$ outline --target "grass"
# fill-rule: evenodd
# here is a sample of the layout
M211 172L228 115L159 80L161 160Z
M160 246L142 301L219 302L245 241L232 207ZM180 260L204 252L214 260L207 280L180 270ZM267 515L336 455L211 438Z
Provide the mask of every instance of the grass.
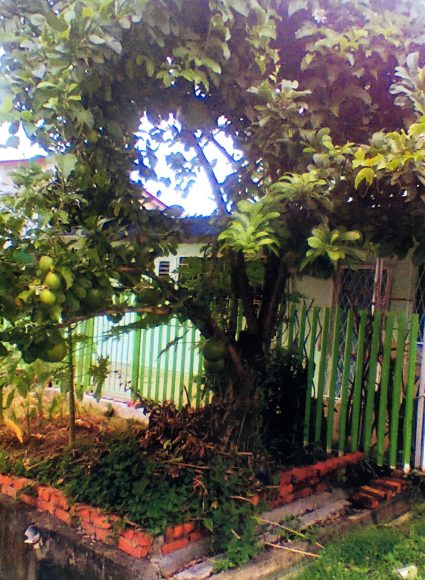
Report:
M362 529L350 533L341 540L330 544L322 553L320 559L301 572L297 579L302 580L356 580L365 578L379 580L383 579L387 580L401 578L395 571L399 568L415 564L419 570L417 578L425 580L425 501L416 505L411 512L389 524Z

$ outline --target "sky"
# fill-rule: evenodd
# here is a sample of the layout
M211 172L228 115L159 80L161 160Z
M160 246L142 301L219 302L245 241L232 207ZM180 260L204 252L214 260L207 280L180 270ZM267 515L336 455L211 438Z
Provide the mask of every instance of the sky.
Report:
M188 195L184 198L170 188L161 183L153 182L148 183L147 190L153 195L158 196L161 201L167 205L179 205L185 208L187 215L208 215L212 213L216 207L206 175L202 172L198 177L195 184L191 189ZM39 155L45 155L44 151L36 145L32 145L21 128L18 133L20 140L19 147L15 148L1 146L5 144L10 136L7 129L7 124L0 127L0 161L1 160L14 160L27 159ZM228 172L228 168L227 164L220 154L209 151L208 154L217 157L216 173L219 180L223 179ZM159 161L158 165L156 169L163 177L171 177L171 172L166 163L164 151L163 159Z

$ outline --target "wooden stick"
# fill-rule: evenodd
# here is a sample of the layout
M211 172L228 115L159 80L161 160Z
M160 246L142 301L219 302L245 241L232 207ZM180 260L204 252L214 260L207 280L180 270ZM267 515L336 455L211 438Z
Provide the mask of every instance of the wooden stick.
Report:
M320 556L316 554L297 549L279 545L280 544L274 544L270 542L265 542L265 546L266 545L273 548L278 549L286 550L294 553L298 553L307 556L314 558L319 558Z

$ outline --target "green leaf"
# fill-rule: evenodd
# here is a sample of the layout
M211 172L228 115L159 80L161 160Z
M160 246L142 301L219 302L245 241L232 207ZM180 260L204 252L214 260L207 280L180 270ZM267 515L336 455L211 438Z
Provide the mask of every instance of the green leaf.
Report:
M69 153L59 157L57 164L59 168L65 179L67 179L74 170L77 162L77 156L71 153Z
M357 190L361 182L365 180L368 185L371 185L375 177L375 174L372 168L364 167L357 173L354 184L354 185Z
M61 275L65 282L65 286L66 290L67 290L72 287L74 279L74 277L70 269L65 267L61 267L57 269L58 273Z
M103 38L96 34L90 34L88 37L91 43L92 43L96 45L101 45L106 43L106 42L105 38Z

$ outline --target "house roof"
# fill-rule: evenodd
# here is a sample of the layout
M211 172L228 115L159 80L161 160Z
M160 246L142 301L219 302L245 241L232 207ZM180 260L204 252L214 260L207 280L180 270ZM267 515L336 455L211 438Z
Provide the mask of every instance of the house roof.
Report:
M180 222L182 227L183 240L192 242L201 241L207 241L218 234L218 228L215 222L213 221L211 216L192 216L181 218Z

